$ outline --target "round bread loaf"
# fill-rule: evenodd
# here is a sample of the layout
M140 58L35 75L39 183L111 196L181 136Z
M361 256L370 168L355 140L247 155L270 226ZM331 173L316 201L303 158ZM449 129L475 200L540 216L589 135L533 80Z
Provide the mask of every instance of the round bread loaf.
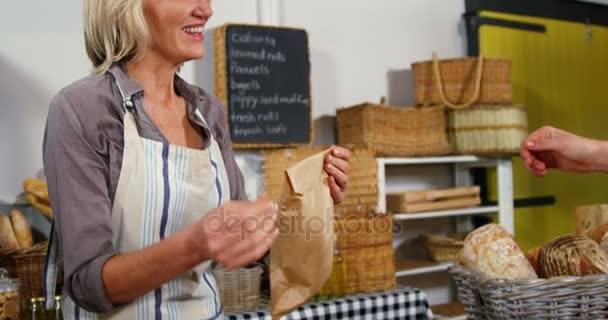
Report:
M538 258L540 251L542 248L542 246L538 246L529 250L526 254L526 256L528 260L537 274L538 274Z
M533 279L538 278L530 263L512 236L501 226L497 224L488 224L477 229L470 233L464 241L464 245L461 254L461 263L465 266L488 278L517 279Z
M601 248L599 244L587 236L577 235L565 235L556 238L544 246L539 253L539 276L547 278L558 276L580 276L592 274L599 274L608 273L608 254Z
M589 237L593 240L599 244L608 231L608 224L605 224L589 230L583 235L585 235Z

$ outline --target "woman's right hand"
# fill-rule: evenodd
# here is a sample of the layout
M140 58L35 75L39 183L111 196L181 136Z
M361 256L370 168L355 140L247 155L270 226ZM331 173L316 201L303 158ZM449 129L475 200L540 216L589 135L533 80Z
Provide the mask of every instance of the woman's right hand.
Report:
M226 268L238 268L260 259L270 248L278 233L277 223L278 213L278 206L266 197L262 197L255 201L231 201L224 204L220 207L211 211L194 225L192 236L197 250L207 259L214 260Z
M600 141L585 138L560 129L549 126L545 126L530 134L521 144L520 153L527 169L537 176L544 176L549 168L554 168L574 172L588 172L601 169L603 165L597 161L602 159L602 149L606 145Z

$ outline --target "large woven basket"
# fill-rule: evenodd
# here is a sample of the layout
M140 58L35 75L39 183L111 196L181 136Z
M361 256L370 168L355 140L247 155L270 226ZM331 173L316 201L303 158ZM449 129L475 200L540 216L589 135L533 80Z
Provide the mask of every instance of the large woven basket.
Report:
M433 60L415 63L412 64L415 80L416 104L421 105L445 104L448 100L451 104L493 103L507 104L512 102L511 69L511 61L506 59L468 58L438 60L434 54Z
M524 106L512 105L475 105L464 109L448 111L448 138L455 153L491 156L514 155L519 153L520 145L521 141L527 137L527 114Z
M257 265L251 268L229 269L225 269L220 266L214 267L213 272L220 292L224 313L237 312L256 309L260 305L261 282L261 278L263 271L262 267Z
M10 277L17 278L21 281L20 291L22 308L26 308L30 298L39 297L43 295L43 275L45 262L47 242L41 242L29 248L17 250L9 252L2 253L0 257L0 267L5 268L8 272Z
M340 144L364 145L375 149L378 154L384 156L418 156L439 155L449 153L450 149L447 141L444 108L440 106L421 108L393 107L371 103L364 103L356 106L337 110L338 140Z
M377 169L374 150L367 148L361 147L345 146L351 150L348 191L344 200L341 204L335 206L335 213L339 215L354 212L366 213L375 211L378 200L378 192ZM264 151L263 167L265 179L265 188L269 195L273 199L278 200L283 189L285 179L285 175L284 171L290 166L306 158L329 148L328 146L311 146L307 147L302 147Z
M394 252L392 247L393 233L392 214L374 214L367 216L359 214L354 214L336 217L335 227L337 235L337 254L330 279L321 291L322 294L335 295L371 292L392 289L396 287Z
M468 319L516 319L545 319L550 320L567 319L591 320L608 318L608 275L592 275L580 277L556 277L549 279L519 280L489 279L483 279L469 269L459 266L453 266L448 269L456 282L460 301L464 304Z

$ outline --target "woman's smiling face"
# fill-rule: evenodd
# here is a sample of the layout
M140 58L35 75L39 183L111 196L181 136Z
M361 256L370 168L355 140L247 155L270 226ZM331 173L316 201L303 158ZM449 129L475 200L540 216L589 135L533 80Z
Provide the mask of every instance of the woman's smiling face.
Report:
M204 38L204 26L212 15L212 10L210 4L210 0L144 0L144 15L149 26L151 37L151 46L148 53L152 53L174 64L180 64L190 60L200 59L205 55L205 49L203 44Z

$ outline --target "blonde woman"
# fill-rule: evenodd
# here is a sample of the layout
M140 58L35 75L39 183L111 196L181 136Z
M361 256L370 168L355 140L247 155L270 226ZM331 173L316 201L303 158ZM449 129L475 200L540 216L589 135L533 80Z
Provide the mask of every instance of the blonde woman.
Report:
M210 268L211 260L230 268L240 267L255 261L267 252L276 236L276 205L264 198L251 202L245 200L242 175L235 162L226 123L225 108L213 97L201 89L185 82L176 73L182 63L204 57L203 30L212 13L208 0L84 0L84 24L86 51L93 65L93 74L64 88L52 100L48 117L44 148L44 161L52 207L55 215L45 275L46 296L53 296L57 274L64 273L64 319L214 319L222 316L222 305ZM348 150L335 146L326 158L326 169L330 177L328 182L335 202L343 201L348 177ZM256 228L242 227L246 221L257 223Z

